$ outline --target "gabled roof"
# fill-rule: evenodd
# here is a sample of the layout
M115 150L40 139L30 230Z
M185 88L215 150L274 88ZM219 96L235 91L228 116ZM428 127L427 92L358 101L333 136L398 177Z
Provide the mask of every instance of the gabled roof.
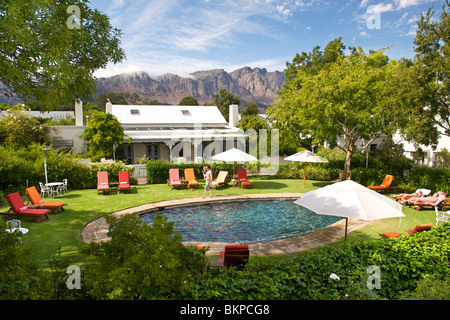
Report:
M216 106L173 106L167 105L163 106L159 105L112 105L112 113L119 121L123 125L147 125L151 126L156 125L187 125L202 124L203 126L208 125L227 125L227 122L219 110Z

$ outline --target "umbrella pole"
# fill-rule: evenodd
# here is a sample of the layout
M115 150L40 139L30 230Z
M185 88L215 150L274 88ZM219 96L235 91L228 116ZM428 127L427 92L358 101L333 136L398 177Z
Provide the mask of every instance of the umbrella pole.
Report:
M307 162L305 162L304 173L304 187L306 187L306 170Z
M347 234L348 222L348 218L346 218L345 229L345 235L344 242L348 241L347 240Z

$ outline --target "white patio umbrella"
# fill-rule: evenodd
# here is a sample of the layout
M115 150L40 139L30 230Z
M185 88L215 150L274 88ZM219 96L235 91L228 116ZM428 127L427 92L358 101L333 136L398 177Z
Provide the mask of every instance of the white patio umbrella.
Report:
M369 221L379 219L398 217L404 217L402 210L402 205L378 193L350 180L339 182L303 194L301 198L293 202L307 208L320 215L326 215L342 217L346 218L345 233L345 242L347 237L348 218Z
M304 150L289 156L284 159L288 161L303 162L305 163L304 174L304 186L306 186L306 166L308 162L319 163L324 163L329 161L308 150Z
M233 148L226 151L213 156L212 157L213 160L216 160L229 162L233 162L233 180L235 176L235 166L236 162L248 162L257 161L259 160L255 157L236 148Z

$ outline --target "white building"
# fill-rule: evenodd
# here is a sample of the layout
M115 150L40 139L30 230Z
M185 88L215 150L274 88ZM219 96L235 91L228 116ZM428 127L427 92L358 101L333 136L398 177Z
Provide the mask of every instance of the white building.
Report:
M143 157L151 160L162 159L167 160L175 158L183 158L181 160L201 162L204 158L208 159L213 155L227 150L245 142L246 136L238 132L237 125L239 121L237 105L230 105L230 122L228 123L216 106L167 106L145 105L115 105L107 103L106 112L114 115L123 126L125 135L124 147L127 158L132 163Z

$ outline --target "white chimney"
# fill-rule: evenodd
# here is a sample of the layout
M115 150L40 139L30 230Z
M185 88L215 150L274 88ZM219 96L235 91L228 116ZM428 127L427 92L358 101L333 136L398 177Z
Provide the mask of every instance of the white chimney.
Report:
M239 118L238 105L230 105L229 108L229 126L232 127L236 127L238 124L240 120Z
M111 114L112 114L112 103L108 100L108 101L106 104L105 111L108 115L108 113Z
M75 103L75 126L83 126L83 114L82 101L80 100L76 100Z

